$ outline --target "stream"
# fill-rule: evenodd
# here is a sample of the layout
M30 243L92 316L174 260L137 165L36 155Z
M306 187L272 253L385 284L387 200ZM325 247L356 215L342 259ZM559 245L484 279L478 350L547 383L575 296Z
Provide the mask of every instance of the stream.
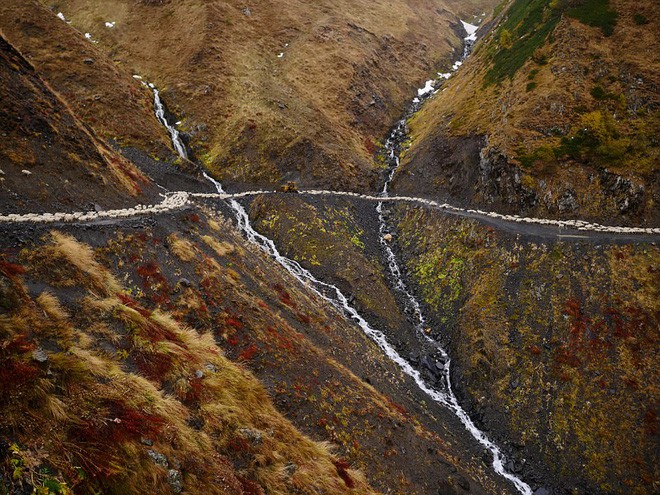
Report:
M420 303L408 288L404 279L395 254L390 244L389 232L392 228L387 223L383 209L384 202L379 202L376 207L379 223L379 241L384 252L393 285L396 291L402 294L407 311L412 317L416 334L423 344L430 345L437 353L435 363L426 363L427 366L435 364L437 369L442 372L442 378L439 382L443 388L443 391L434 390L424 383L419 374L413 375L419 387L436 401L448 407L458 418L472 436L493 455L492 465L495 472L512 482L518 491L526 495L532 495L531 487L515 475L507 471L504 466L506 461L501 451L474 423L458 402L451 385L451 360L445 349L426 333L427 324ZM441 80L427 81L425 87L418 91L418 96L414 100L403 119L398 122L386 142L385 147L390 167L379 196L385 198L389 197L389 188L400 165L400 156L402 145L408 136L406 121L419 110L426 100L436 93L437 84L450 77L450 74L440 74ZM467 34L464 40L464 49L460 60L454 63L452 71L457 70L469 54L476 40L476 32L478 27L461 21ZM403 367L399 362L402 358L398 355L396 361Z
M433 400L452 411L478 443L490 452L493 458L492 466L495 472L511 482L519 492L525 495L533 495L530 486L505 469L506 460L500 449L477 427L459 403L452 389L450 371L451 360L445 350L424 332L426 322L419 302L407 287L398 264L396 256L385 237L390 229L383 213L383 202L378 202L376 209L378 214L380 243L384 250L392 280L396 290L401 293L414 318L416 332L427 345L431 345L436 349L438 368L442 370L441 390L435 388L424 379L421 372L400 354L388 340L384 332L371 326L349 302L348 297L335 285L321 281L297 262L282 255L272 240L257 232L252 226L246 209L235 199L229 199L229 205L236 219L238 227L249 241L257 245L304 285L326 300L356 323L369 338L417 384L418 388ZM425 87L419 90L404 118L398 122L386 143L386 150L389 156L390 168L380 196L387 197L389 187L399 164L399 153L407 132L406 121L434 94L439 83L451 75L439 73L440 79L427 81ZM167 129L172 139L173 146L182 158L188 158L185 146L176 128L167 121L165 110L155 85L142 83L153 90L155 111L158 119ZM454 64L453 70L457 69L475 41L477 27L463 22L467 34L464 51L460 60ZM213 184L219 194L226 194L221 184L204 172L204 177Z

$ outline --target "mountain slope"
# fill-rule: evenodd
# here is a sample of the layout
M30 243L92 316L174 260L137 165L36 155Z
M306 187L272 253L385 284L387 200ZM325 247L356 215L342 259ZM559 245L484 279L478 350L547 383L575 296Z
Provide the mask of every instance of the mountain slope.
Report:
M0 4L0 27L4 36L35 68L41 77L67 104L77 117L106 142L112 140L123 146L138 145L150 153L162 158L169 155L170 142L154 115L152 94L140 86L121 65L115 63L99 46L86 39L82 33L60 19L36 0L19 1L11 0Z
M244 493L286 493L298 490L322 493L370 493L361 475L347 466L361 467L372 486L397 493L461 493L461 486L469 486L472 493L508 493L511 489L480 460L481 451L464 438L461 425L446 409L421 401L415 386L359 329L280 269L259 250L249 246L220 214L205 210L187 211L119 222L63 227L64 232L38 228L27 242L22 227L3 227L0 284L0 329L2 333L3 391L1 422L3 483L12 488L63 481L78 491L101 489L108 493L175 491L178 478L186 491ZM299 434L291 424L314 437L333 442L338 450L336 457ZM20 470L15 480L7 468L18 463ZM24 239L20 253L14 251L19 239ZM267 396L253 375L269 390ZM226 485L217 484L218 476L225 478Z
M434 212L397 207L398 242L411 278L434 318L435 327L449 344L455 364L454 381L463 402L483 426L503 443L509 442L516 454L510 467L520 471L529 483L539 482L556 493L605 494L654 493L658 478L657 425L658 386L660 379L657 369L659 305L657 275L660 251L654 243L603 244L590 240L546 240L501 232L471 220L449 218Z
M658 2L606 1L541 2L516 0L503 14L495 30L484 39L466 65L410 123L412 144L395 185L401 193L414 191L498 210L540 216L598 219L617 223L658 225L658 149L656 137L659 130L657 86L660 81L660 64L657 33Z
M53 5L71 19L75 27L92 33L117 62L148 78L162 88L190 142L195 155L227 185L274 185L291 179L307 185L335 185L339 188L374 187L379 168L371 160L377 144L393 121L399 117L415 89L442 62L448 62L461 42L451 29L458 27L457 14L474 15L496 2L479 0L467 2L428 0L383 2L334 0L315 2L272 0L264 2L156 2L66 0ZM116 23L111 29L104 26L107 20Z
M0 36L0 82L3 88L0 98L0 116L3 144L0 150L0 188L1 194L0 205L4 212L36 212L52 210L68 211L97 206L107 208L147 200L155 195L155 186L131 163L112 150L72 113L68 105L41 78L30 63L4 38Z

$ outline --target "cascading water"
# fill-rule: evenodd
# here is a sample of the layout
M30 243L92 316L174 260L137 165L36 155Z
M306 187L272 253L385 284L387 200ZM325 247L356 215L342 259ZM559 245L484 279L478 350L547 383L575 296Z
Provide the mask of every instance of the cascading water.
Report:
M454 413L475 439L493 455L493 467L496 472L513 483L518 490L525 495L532 495L531 488L517 477L504 469L504 458L498 447L490 441L484 433L477 428L464 410L460 406L452 390L450 379L450 358L442 347L425 336L427 340L435 346L444 363L443 380L443 391L437 390L427 383L420 372L404 359L388 341L384 333L372 327L349 302L348 298L335 285L320 281L297 262L281 255L272 240L257 232L252 226L245 208L236 199L230 199L229 204L235 216L238 228L242 231L248 240L258 246L282 266L295 278L353 320L371 340L376 343L386 356L398 365L404 373L412 378L420 389L434 401L446 407ZM425 323L420 304L407 288L403 279L394 253L384 238L388 228L383 215L383 202L378 202L377 209L379 217L380 242L384 246L388 261L389 268L398 289L403 293L407 303L412 307L418 333L424 335L423 329ZM386 145L393 165L381 193L382 196L387 196L389 185L393 178L399 163L400 144L406 133L406 119L421 107L421 103L433 93L428 91L415 98L407 115L397 125ZM154 103L158 119L167 129L171 136L174 148L182 158L188 158L187 153L178 131L167 122L164 109L157 89L150 84L154 94ZM222 184L205 173L204 177L212 183L219 194L225 194Z
M160 98L158 89L155 88L153 84L149 84L149 87L153 90L155 113L158 119L167 129L170 134L173 145L179 155L183 158L188 159L186 148L180 137L180 134L176 128L170 125L167 121L165 113L165 109Z
M452 389L450 371L451 360L443 347L424 332L426 322L419 302L407 287L398 264L396 256L386 237L390 229L386 221L383 210L383 202L378 202L376 209L379 221L379 241L384 251L393 284L403 296L404 302L413 318L416 333L425 343L432 345L440 355L443 391L438 391L426 386L418 372L416 376L404 369L407 373L414 377L421 389L434 399L448 407L458 418L474 438L493 455L493 470L513 483L523 495L531 495L532 491L530 486L504 468L505 460L501 451L483 432L479 430L459 403ZM413 102L405 117L398 122L385 144L391 168L388 173L380 195L384 198L388 198L390 185L400 164L401 143L405 140L407 133L406 120L416 112L435 90L433 82L427 81L426 86L418 91L418 96ZM476 39L477 27L461 21L468 35L465 39L463 57L452 67L455 71L468 55ZM430 85L431 91L427 89Z

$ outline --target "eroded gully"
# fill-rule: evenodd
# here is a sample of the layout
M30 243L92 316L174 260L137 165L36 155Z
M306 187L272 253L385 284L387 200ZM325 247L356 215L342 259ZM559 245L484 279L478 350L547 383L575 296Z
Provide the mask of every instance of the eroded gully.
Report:
M336 286L318 279L297 262L282 255L272 240L259 233L252 227L247 211L236 199L228 199L229 205L236 219L238 227L249 241L257 245L288 271L293 277L322 297L353 320L404 373L412 378L420 389L434 401L446 407L455 414L466 429L479 444L489 451L493 459L492 466L495 472L511 482L521 494L532 495L531 487L505 468L505 459L501 450L478 428L458 402L451 385L451 359L439 343L426 336L423 330L426 324L420 304L405 284L395 255L385 238L389 228L383 214L383 201L379 201L376 208L379 219L380 242L384 250L395 289L402 293L406 302L413 310L416 331L419 337L435 347L442 363L442 380L434 382L435 386L431 385L413 365L403 357L388 340L384 332L371 326L349 302L348 297ZM405 135L406 121L436 89L439 80L427 81L425 88L420 89L405 117L398 123L386 144L392 166L381 192L383 198L388 197L388 188L399 164L400 143ZM185 147L176 129L168 123L159 93L153 85L149 85L154 93L154 102L157 116L170 133L174 147L182 158L188 158ZM476 27L463 23L468 35L465 39L466 48L461 60L469 53L469 48L476 39ZM204 177L214 185L219 196L227 194L220 183L204 172ZM447 74L440 75L442 79L447 79ZM453 70L457 69L460 64L455 64Z

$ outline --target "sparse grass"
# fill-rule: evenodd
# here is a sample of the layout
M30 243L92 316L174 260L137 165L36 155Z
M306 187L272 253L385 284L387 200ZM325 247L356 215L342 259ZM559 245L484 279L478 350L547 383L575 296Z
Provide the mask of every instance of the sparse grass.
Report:
M658 288L651 280L660 251L652 245L595 247L566 244L521 243L464 220L452 220L418 209L401 214L399 244L409 256L408 266L424 296L433 295L430 306L450 337L455 363L463 378L464 391L480 403L508 413L507 438L520 438L525 447L525 457L546 465L564 477L587 483L587 492L614 486L625 479L632 493L653 494L654 442L644 423L649 406L653 409L659 395L654 346L658 338ZM451 259L463 259L464 268L458 280L462 296L455 305L447 289ZM615 457L602 455L606 445L615 445L617 454L636 458L635 465L620 466ZM623 429L629 433L625 439L615 433Z
M5 343L0 350L0 435L19 445L10 459L15 473L10 486L59 487L63 494L66 489L113 493L162 492L168 491L167 471L150 460L142 439L152 439L155 449L186 473L184 483L187 493L225 493L214 481L221 475L234 493L251 483L275 494L290 493L291 489L328 493L344 493L350 483L363 493L371 493L363 476L354 471L336 468L339 461L324 444L314 443L300 433L274 408L266 392L252 374L228 360L209 333L201 334L180 324L168 312L148 310L129 296L109 271L97 261L92 250L72 237L53 231L37 255L24 254L32 277L48 269L53 290L39 294L34 303L16 306L0 318L0 336ZM61 285L78 288L84 312L75 315L65 309L53 291ZM244 429L263 432L263 443L247 445L247 452L234 452L232 440ZM224 459L243 457L260 460L241 473L242 479ZM3 284L3 292L27 293L15 269L9 285ZM30 358L40 346L58 351L44 351L47 358L42 364ZM197 431L188 424L192 416L202 418L203 429ZM108 346L124 350L121 360L103 350ZM298 468L289 474L285 466L292 461ZM44 476L41 470L44 465L55 475ZM173 239L180 246L189 247L183 239ZM40 462L28 461L38 455ZM181 468L173 460L176 456Z
M175 234L171 234L168 239L172 252L183 261L189 262L194 260L196 257L196 251L194 245L190 241L181 238Z

